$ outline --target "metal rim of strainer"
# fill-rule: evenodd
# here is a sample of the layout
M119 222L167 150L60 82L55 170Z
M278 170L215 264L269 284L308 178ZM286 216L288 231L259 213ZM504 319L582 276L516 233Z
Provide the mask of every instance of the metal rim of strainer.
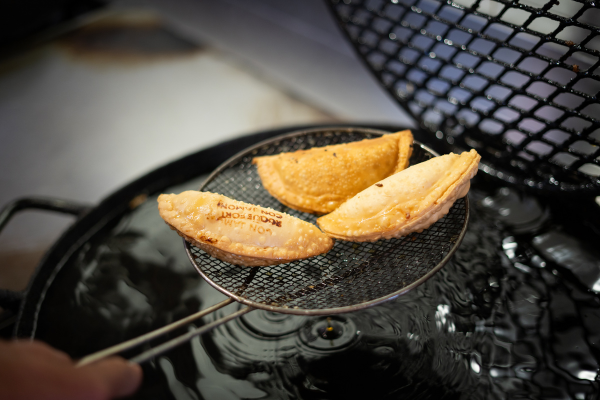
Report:
M198 272L212 287L236 301L254 308L275 312L300 315L329 315L349 312L371 307L390 300L407 293L429 279L449 261L464 238L469 218L469 210L468 195L455 202L448 215L421 233L414 233L399 239L390 239L396 242L395 249L400 247L405 242L416 242L420 235L434 234L432 229L451 214L455 213L461 222L456 224L457 228L454 236L449 237L451 244L440 260L417 279L390 292L365 301L360 301L353 304L336 307L316 308L296 308L278 304L274 305L249 299L240 293L240 288L246 291L257 273L279 267L280 273L288 265L296 263L305 263L334 252L339 242L346 246L354 246L353 242L338 241L329 253L311 258L270 267L238 267L216 259L184 240L184 247L190 261ZM390 132L366 128L328 127L293 132L263 141L240 152L223 163L212 173L200 187L200 191L206 190L209 185L225 172L249 157L253 157L261 149L272 148L287 140L303 139L316 135L335 135L348 137L351 135L360 136L364 138L381 136ZM369 266L368 271L379 270L383 268L377 265L371 265L366 261L355 267L339 270L345 272L323 280L322 276L314 282L314 286L322 286L318 289L310 289L306 284L295 289L300 292L307 291L307 295L327 288L319 284L333 280L340 284L346 279L361 275ZM238 278L234 278L237 285L236 290L227 288L215 280L222 270L237 269ZM436 152L415 140L413 148L423 152L423 156L432 157L439 156ZM312 214L303 213L281 205L290 215L299 214L303 220L315 218ZM213 271L209 270L206 263L218 264ZM270 196L262 186L258 190ZM293 268L286 273L291 276L294 269ZM344 140L339 143L355 141L355 140ZM320 146L309 145L307 148ZM292 300L298 300L302 295ZM357 245L366 245L365 242Z

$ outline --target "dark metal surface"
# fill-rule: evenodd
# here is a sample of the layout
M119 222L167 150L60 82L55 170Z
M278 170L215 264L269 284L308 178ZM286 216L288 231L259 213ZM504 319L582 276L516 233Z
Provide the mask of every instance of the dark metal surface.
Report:
M442 142L462 148L476 148L482 155L483 170L507 182L538 190L571 193L600 193L600 105L597 100L600 89L600 10L594 2L579 0L542 0L538 1L478 0L437 1L433 0L330 0L333 12L364 62L394 98Z
M342 313L369 307L402 295L427 280L448 261L461 242L466 230L468 219L468 201L466 197L457 201L446 216L421 233L414 233L405 237L368 243L357 243L338 240L328 253L307 259L265 268L246 268L234 266L214 258L186 242L186 250L191 261L201 275L216 289L240 302L256 308L291 314L318 315ZM280 203L263 188L255 166L251 163L253 157L378 137L386 132L367 129L331 128L298 132L268 140L238 154L219 167L207 180L200 190L223 194L236 200L271 208L315 224L317 216L294 210ZM410 161L411 165L430 159L435 153L419 143L415 143Z

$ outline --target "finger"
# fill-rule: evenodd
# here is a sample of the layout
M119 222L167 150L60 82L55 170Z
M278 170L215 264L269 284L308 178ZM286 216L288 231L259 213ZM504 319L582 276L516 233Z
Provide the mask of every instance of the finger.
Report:
M45 343L37 340L27 340L17 339L12 342L13 349L16 351L24 351L31 356L42 357L46 360L53 360L51 361L71 364L72 362L71 358L65 353L52 347Z
M88 374L88 376L93 376L99 386L98 388L110 398L126 396L132 394L139 386L142 380L142 368L137 364L131 363L119 357L113 357L100 361L80 368L81 372Z

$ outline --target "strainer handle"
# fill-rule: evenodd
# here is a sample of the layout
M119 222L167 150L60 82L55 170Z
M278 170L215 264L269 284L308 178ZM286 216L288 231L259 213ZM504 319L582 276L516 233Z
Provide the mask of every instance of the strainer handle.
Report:
M231 320L239 317L255 309L251 307L246 307L224 317L190 331L185 334L175 338L156 347L150 349L128 360L131 362L140 364L153 358L154 357L182 344L187 342L193 338L209 331Z
M134 347L188 324L225 306L234 302L234 300L229 298L221 302L175 322L135 338L84 357L75 365L78 367L87 365ZM194 337L209 331L220 325L240 316L254 309L255 308L247 307L227 316L202 326L140 354L129 360L130 362L141 363L146 361L189 340Z

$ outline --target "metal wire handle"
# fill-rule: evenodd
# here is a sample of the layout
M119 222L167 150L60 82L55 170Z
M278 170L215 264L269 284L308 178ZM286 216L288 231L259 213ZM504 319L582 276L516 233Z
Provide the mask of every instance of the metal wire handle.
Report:
M80 367L91 364L100 360L140 345L186 325L219 309L234 302L235 301L230 298L189 316L158 329L135 338L89 355L80 359L76 366ZM253 310L251 307L246 307L224 317L192 330L185 334L170 340L156 347L150 349L128 360L131 362L140 364L153 358L175 347L188 341L194 337L207 332L227 322Z

